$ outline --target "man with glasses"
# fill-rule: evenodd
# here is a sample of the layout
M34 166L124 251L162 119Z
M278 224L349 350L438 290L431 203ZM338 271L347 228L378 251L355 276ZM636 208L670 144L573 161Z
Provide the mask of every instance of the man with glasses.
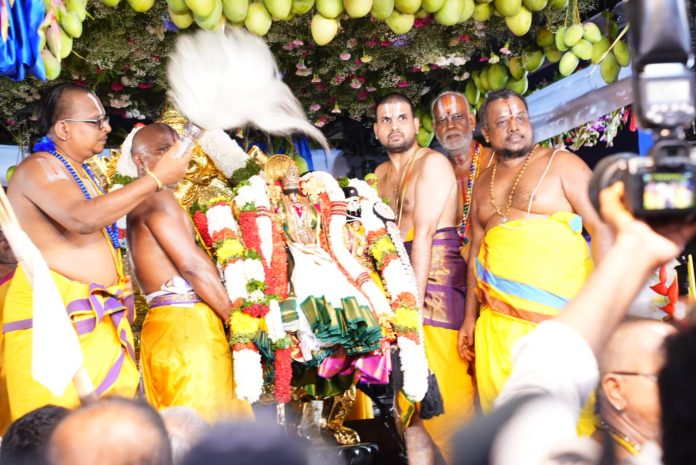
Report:
M518 339L529 332L540 322L555 316L582 287L593 267L587 242L582 234L583 222L590 234L595 258L599 256L609 237L590 201L587 192L591 171L581 159L567 151L535 146L526 102L523 97L509 90L491 92L480 109L482 133L495 152L491 167L481 174L474 189L471 217L472 242L468 267L467 297L465 319L459 333L459 347L461 355L475 361L478 391L484 411L489 411L510 373L512 364L511 347ZM594 422L591 416L587 420L585 432L592 432Z
M45 258L79 337L84 357L84 367L96 389L96 395L120 395L131 397L135 395L139 377L135 363L130 322L133 317L132 296L126 285L115 222L164 185L174 183L184 176L190 156L174 157L180 144L175 144L147 175L112 193L105 194L85 163L87 159L103 151L111 128L103 106L95 95L86 89L70 84L61 84L50 89L44 99L39 122L43 137L34 147L34 153L18 166L8 188L8 196L23 228ZM6 376L10 415L13 420L29 411L49 403L69 407L77 405L79 401L75 387L69 386L61 396L55 396L32 378L32 342L33 310L32 287L20 266L9 287L3 318L5 345L4 359L0 363Z
M441 94L433 101L431 109L435 134L440 144L448 153L450 160L453 164L460 197L460 203L459 208L462 213L462 217L458 226L458 232L463 245L462 252L463 257L467 259L471 236L469 225L469 219L473 186L481 172L490 166L492 151L473 139L473 132L477 126L474 115L470 113L468 103L464 94L448 91Z
M604 431L615 443L616 463L638 454L648 441L659 443L661 414L657 376L665 361L664 344L666 338L677 331L670 325L659 321L649 320L637 320L624 323L613 334L599 360L600 382L597 393L600 417L598 428L593 437L601 442L603 436L600 431Z

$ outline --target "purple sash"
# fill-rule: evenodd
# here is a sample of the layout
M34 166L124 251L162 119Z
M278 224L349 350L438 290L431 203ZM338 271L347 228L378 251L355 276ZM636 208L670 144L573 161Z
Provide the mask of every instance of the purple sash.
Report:
M450 329L458 330L463 322L466 291L466 263L460 254L461 243L455 227L450 227L437 230L432 240L431 257L431 263L424 303L423 314L423 324ZM411 256L412 244L410 241L403 243Z

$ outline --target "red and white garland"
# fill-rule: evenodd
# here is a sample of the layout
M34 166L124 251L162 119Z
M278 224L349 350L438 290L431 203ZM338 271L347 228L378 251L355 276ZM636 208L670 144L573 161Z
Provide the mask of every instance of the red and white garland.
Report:
M364 181L351 180L349 184L357 189L361 199L361 220L365 229L371 251L378 264L379 271L394 310L394 324L398 346L400 350L401 368L403 372L403 391L411 401L421 401L427 392L429 371L423 341L421 305L418 301L417 287L414 273L399 230L394 221L384 221L383 218L395 218L394 214L390 207L381 201L373 188ZM375 209L380 212L381 218L376 213Z

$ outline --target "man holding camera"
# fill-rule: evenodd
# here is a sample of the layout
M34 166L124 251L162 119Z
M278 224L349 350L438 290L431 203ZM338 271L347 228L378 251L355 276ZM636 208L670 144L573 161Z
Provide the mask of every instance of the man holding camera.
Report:
M591 171L580 158L568 152L535 146L526 101L519 95L507 89L489 94L480 111L483 134L495 152L492 167L481 174L474 190L471 220L472 242L468 267L468 286L465 319L459 333L459 349L462 356L470 360L475 358L478 389L484 411L489 411L510 373L512 365L511 348L516 340L533 330L538 323L554 317L580 290L593 268L590 252L582 231L584 225L592 238L593 256L598 258L609 236L592 206L587 193ZM588 434L594 426L587 423Z

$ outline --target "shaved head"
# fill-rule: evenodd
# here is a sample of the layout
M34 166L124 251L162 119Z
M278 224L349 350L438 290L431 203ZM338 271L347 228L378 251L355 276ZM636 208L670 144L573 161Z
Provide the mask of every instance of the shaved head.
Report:
M172 465L172 456L169 440L163 421L157 412L146 403L114 397L100 400L74 411L61 422L52 434L48 449L49 462L53 465Z
M663 345L665 338L676 331L671 325L655 320L636 320L623 323L612 336L600 359L600 372L604 374L614 371L635 371L645 366L648 361L653 366L661 366L664 360Z
M171 146L178 137L177 133L169 126L163 123L153 123L142 128L137 132L133 138L131 152L134 156L136 154L149 155L157 155L160 148L164 145L168 144Z

